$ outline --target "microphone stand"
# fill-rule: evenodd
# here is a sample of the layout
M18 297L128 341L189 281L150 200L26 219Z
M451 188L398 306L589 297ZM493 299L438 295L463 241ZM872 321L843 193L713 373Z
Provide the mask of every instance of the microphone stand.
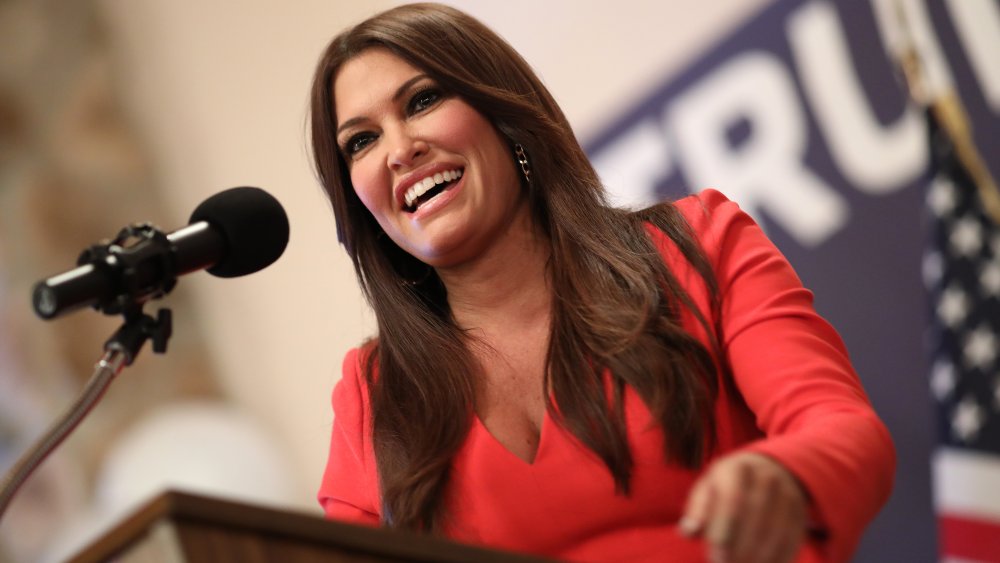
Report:
M95 371L78 398L32 447L13 465L0 482L0 521L20 487L52 451L74 430L100 399L112 381L125 366L131 365L146 341L152 339L154 353L164 353L172 331L172 315L169 309L159 309L156 318L143 313L141 304L131 303L121 308L125 322L104 345L104 356L95 364Z

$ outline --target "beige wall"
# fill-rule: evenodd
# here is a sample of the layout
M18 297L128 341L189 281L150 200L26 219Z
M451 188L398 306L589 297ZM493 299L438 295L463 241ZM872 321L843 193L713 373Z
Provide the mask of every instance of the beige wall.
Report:
M253 185L267 189L284 203L292 226L291 242L282 260L263 272L246 278L226 281L199 274L183 281L194 288L209 346L229 395L276 430L298 475L300 492L290 502L315 510L313 494L323 468L331 419L328 396L339 375L342 353L372 331L373 323L359 294L349 262L337 244L333 219L310 167L305 131L307 96L313 65L334 32L394 2L295 1L278 3L271 0L138 2L127 0L100 0L107 18L119 78L132 119L151 150L163 186L172 228L182 225L193 208L208 195L232 186ZM607 111L642 95L650 82L659 80L766 4L766 0L714 0L710 3L625 0L602 2L517 0L501 1L452 1L498 30L533 64L563 106L582 139L615 116Z

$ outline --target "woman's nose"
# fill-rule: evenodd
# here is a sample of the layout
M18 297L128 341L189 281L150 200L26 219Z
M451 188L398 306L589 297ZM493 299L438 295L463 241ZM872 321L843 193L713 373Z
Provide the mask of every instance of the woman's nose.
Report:
M389 160L388 164L391 169L397 169L410 167L428 152L428 144L423 140L414 136L406 131L401 131L394 135L388 156Z

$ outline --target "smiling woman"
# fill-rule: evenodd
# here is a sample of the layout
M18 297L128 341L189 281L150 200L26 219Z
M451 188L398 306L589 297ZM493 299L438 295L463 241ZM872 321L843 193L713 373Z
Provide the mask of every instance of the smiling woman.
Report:
M334 37L318 65L312 95L312 138L318 174L333 204L339 233L378 321L378 335L346 355L343 378L333 392L335 420L328 464L318 497L329 517L427 531L464 541L572 560L702 560L707 556L730 561L846 560L890 490L894 458L888 434L871 409L837 333L813 311L812 298L782 256L747 215L715 190L633 213L607 206L601 184L557 104L524 60L490 29L456 9L418 3L386 11Z
M511 150L490 122L461 98L447 94L427 75L385 49L369 49L345 63L338 73L334 89L336 115L345 117L337 132L338 145L350 171L351 182L360 200L395 244L423 262L440 269L483 257L488 246L509 235L509 225L531 226L527 218L526 194L521 189L510 159Z

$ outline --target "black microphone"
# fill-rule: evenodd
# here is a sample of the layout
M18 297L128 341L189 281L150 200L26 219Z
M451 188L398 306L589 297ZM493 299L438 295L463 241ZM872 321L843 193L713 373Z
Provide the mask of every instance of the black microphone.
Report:
M135 224L123 229L116 239L93 246L81 254L76 268L40 281L34 286L32 299L35 312L46 320L85 306L92 306L108 314L123 313L126 307L163 296L173 288L177 276L206 268L209 273L222 278L236 277L256 272L270 265L280 257L288 243L289 225L285 211L275 198L258 187L237 187L213 195L199 205L192 214L187 226L165 235L150 224Z

